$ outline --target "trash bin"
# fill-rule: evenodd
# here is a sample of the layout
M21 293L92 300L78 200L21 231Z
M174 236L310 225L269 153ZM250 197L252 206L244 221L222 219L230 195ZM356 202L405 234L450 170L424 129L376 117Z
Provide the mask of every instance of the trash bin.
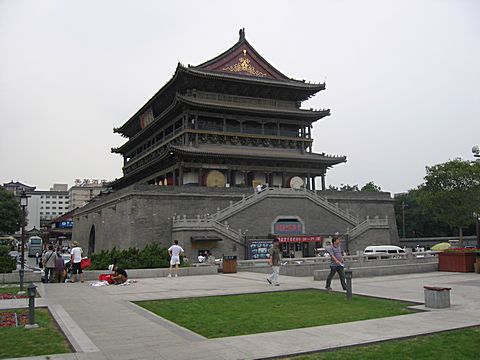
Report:
M237 273L237 256L223 256L223 268L222 272L225 273Z

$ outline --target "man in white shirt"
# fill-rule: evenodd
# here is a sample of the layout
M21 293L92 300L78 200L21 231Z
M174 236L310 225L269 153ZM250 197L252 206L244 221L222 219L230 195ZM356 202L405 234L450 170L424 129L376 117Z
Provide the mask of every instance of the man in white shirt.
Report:
M180 254L184 253L184 251L182 247L178 245L178 240L174 240L174 245L171 246L168 250L170 256L171 256L169 273L168 278L172 277L172 269L174 264L176 266L176 270L175 277L178 277L178 270L180 262Z
M77 280L77 271L80 275L81 281L83 284L84 280L84 275L82 269L81 270L82 251L81 247L78 246L78 242L74 240L73 245L74 246L71 250L72 268L73 277L72 282L76 282Z

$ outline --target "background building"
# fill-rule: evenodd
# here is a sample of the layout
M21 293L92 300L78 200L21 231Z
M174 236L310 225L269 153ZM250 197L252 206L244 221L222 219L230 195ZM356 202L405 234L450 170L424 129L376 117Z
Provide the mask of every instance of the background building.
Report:
M29 197L27 211L28 211L27 220L27 231L34 227L38 229L44 228L51 220L68 212L69 203L68 184L54 184L50 190L40 190L26 193Z
M102 191L107 189L107 180L85 179L81 180L76 178L74 185L70 188L68 192L69 196L69 206L68 210L71 211L77 208L80 208L87 204L89 201L101 193Z

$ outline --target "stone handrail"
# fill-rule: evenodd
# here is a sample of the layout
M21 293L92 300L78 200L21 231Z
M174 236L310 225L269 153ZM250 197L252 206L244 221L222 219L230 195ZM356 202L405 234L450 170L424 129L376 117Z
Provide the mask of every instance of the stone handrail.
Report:
M349 240L351 240L357 237L364 232L368 230L373 228L382 229L386 229L389 227L388 220L388 216L387 218L381 219L377 218L373 219L367 218L366 220L359 224L355 227L347 231L347 233Z
M305 188L297 190L290 188L281 188L269 187L257 193L252 194L235 203L233 203L229 206L211 215L210 218L214 219L218 221L222 221L240 211L258 202L266 197L273 196L296 196L301 195L307 197L315 203L320 206L342 218L353 225L357 225L359 221L356 217L348 213L348 212L329 202L324 198L320 196L315 192Z
M343 257L343 258L347 267L351 265L349 264L374 262L379 261L386 262L394 260L408 260L419 262L423 262L429 259L437 258L438 252L432 251L428 253L424 253L420 256L414 253L390 254L386 253L372 254L365 255L359 251L357 255L348 255ZM282 258L282 266L308 265L309 264L330 264L330 257L320 256L316 257L294 258ZM270 266L267 259L257 259L253 260L238 260L238 266L252 266L259 267Z
M228 225L223 224L213 219L209 218L201 218L191 219L176 217L174 217L172 225L172 229L178 231L183 229L194 230L212 230L222 234L243 247L246 246L242 240L242 234L229 229Z
M248 196L244 197L239 201L231 204L227 207L218 211L210 216L210 218L218 221L222 221L227 218L243 209L256 203L265 197L265 191L258 193L254 193Z

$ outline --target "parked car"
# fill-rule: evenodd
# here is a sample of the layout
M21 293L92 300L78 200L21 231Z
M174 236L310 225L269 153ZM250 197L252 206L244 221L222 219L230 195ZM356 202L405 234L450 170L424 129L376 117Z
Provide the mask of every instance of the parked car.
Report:
M367 255L368 260L369 259L374 259L378 257L378 255L386 254L390 255L401 254L405 254L405 250L397 246L391 245L378 245L376 246L367 246L364 251L364 255ZM381 258L385 258L394 257L396 256L386 256L382 257L382 255ZM373 256L368 256L368 255L372 255Z

